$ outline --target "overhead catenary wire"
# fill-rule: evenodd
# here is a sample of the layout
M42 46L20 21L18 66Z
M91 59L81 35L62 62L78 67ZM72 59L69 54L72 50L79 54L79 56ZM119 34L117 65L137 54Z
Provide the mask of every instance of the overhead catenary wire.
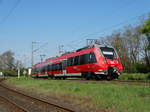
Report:
M87 39L87 37L92 36L97 34L102 33L106 31L111 30L111 29L119 26L125 24L130 21L138 18L147 14L148 13L144 13L140 15L139 15L126 19L126 20L116 24L110 26L96 32L88 34L82 37L82 39L78 39L78 41L85 39ZM73 41L69 42L72 43L73 43L77 41L75 40Z
M123 6L120 6L116 9L118 10L110 11L113 12L113 14L110 15L114 15L114 13L116 13L120 12L121 11L117 9L120 8L118 9L122 8L121 9L124 7L128 7L134 4L136 0L135 1L131 1L123 4ZM93 34L93 33L82 37L85 38L89 36L92 36ZM77 44L78 44L77 39L75 40L68 43L70 43L77 42ZM69 46L67 47L72 46L71 48L76 48L71 45L67 44L66 46ZM82 40L86 40L87 39L82 39ZM78 41L82 41L80 40L78 40ZM104 28L104 30L105 30L105 29ZM94 34L95 34L95 33L94 32Z
M5 16L0 20L0 24L2 24L6 21L16 8L19 4L21 0L17 0L16 2L11 9L6 16Z
M110 11L114 13L109 14L109 16L115 16L113 15L118 16L120 16L115 14L116 13L117 13L121 11L122 10L118 10L119 9L121 9L134 5L134 4L136 0L135 1L133 0L131 1L130 1L126 3L124 3L117 8L117 10L113 10ZM77 29L80 28L79 26ZM81 26L81 25L80 24L80 26Z

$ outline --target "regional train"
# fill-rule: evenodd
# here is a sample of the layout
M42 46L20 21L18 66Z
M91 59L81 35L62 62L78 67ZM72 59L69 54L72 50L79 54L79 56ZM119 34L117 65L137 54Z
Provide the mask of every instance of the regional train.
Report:
M102 45L94 44L95 45L90 45L83 48L77 50L73 52L69 52L56 57L50 58L46 60L43 62L35 64L32 68L32 77L50 77L54 79L65 79L69 77L81 77L87 79L87 80L92 79L117 79L122 72L123 70L123 66L122 66L120 58L117 53L115 49L111 46Z

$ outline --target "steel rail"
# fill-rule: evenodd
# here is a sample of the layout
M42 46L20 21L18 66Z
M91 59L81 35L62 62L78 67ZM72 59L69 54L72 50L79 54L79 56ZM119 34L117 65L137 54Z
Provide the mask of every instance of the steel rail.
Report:
M4 96L0 95L0 98L4 99L6 101L14 106L23 112L29 112L29 111L25 109L25 108L20 105L19 105L13 101L12 101Z
M47 100L37 98L23 93L21 92L19 92L13 89L8 88L10 87L6 87L6 85L5 85L1 83L0 82L0 86L6 89L7 90L17 94L20 94L21 95L29 98L40 102L43 103L56 107L59 109L60 109L70 112L74 112L76 111L71 108L64 107L59 104L54 103L46 101Z

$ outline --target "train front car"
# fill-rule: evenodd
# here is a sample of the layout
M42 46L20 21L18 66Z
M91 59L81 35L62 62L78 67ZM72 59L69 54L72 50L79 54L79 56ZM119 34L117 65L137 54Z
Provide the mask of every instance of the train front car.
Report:
M99 67L98 72L95 72L95 74L101 78L112 79L117 79L122 72L123 68L122 64L121 63L120 58L117 53L115 49L113 47L107 46L102 46L98 45L97 47L98 51L96 51L100 53L100 55L98 61Z

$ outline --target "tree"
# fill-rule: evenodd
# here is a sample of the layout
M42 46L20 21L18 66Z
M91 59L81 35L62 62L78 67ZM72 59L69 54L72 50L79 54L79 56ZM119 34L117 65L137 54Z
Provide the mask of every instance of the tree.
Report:
M148 43L149 43L147 47L148 50L150 50L150 15L149 17L143 26L142 30L141 28L142 33L146 35L147 37Z
M3 69L14 69L15 68L14 63L15 63L14 54L12 51L8 51L4 52L1 56L0 54L0 68Z
M148 72L148 69L150 72L150 51L149 53L148 49L145 49L147 45L148 47L148 41L146 37L146 36L143 35L141 31L141 27L143 26L142 22L140 25L134 26L129 25L125 27L121 30L116 31L112 33L112 34L101 39L101 43L113 46L117 51L122 63L124 67L125 72L140 72L144 73Z

